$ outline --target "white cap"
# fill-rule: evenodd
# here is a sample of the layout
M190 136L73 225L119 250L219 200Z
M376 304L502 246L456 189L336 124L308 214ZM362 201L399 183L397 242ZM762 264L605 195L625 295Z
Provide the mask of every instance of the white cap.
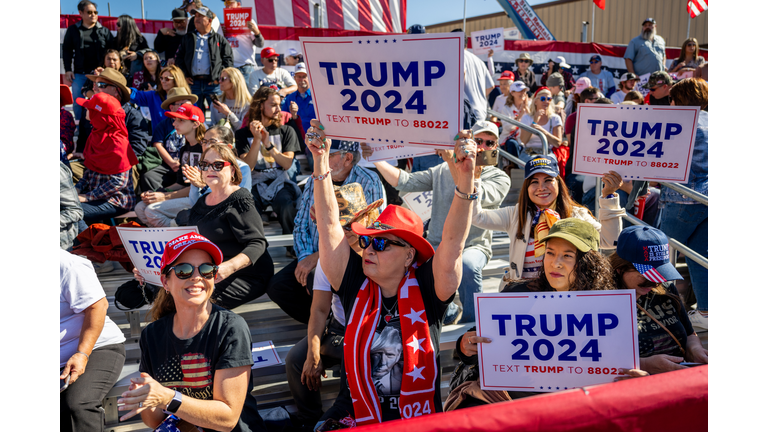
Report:
M298 55L300 53L294 48L289 48L286 53L285 55L294 57Z
M298 73L303 73L308 75L308 70L304 62L301 62L297 64L294 69L294 75Z
M514 81L510 86L510 91L516 91L514 92L526 90L530 89L525 85L526 84L522 81Z
M557 56L556 59L556 61L558 61L561 68L569 68L571 67L566 61L564 57L565 56Z
M477 122L472 128L473 135L476 135L480 133L485 132L489 133L493 135L498 139L499 137L499 133L498 126L490 121L483 120Z

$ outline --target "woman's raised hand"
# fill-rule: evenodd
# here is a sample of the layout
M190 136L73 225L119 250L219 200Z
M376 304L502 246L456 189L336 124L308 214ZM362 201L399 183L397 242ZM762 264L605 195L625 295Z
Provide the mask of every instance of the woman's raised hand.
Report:
M373 148L366 143L365 142L361 142L360 144L361 148L362 158L367 160L368 158L372 156L374 151Z
M305 143L314 156L319 157L323 157L324 155L328 155L330 149L331 141L325 135L324 128L319 120L315 119L310 120L311 126L308 130L305 136Z
M462 130L456 137L454 151L454 164L460 173L467 173L474 175L475 162L477 153L477 146L475 142L472 138L472 132L469 130Z

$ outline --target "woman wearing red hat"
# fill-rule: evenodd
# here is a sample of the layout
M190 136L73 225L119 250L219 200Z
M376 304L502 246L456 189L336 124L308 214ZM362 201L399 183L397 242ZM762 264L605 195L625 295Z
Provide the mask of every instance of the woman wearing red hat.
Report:
M444 226L442 241L436 252L423 237L423 222L414 212L397 206L388 206L371 226L366 227L354 222L350 228L360 236L359 242L363 252L362 257L352 253L338 220L339 212L331 180L328 160L330 140L325 139L324 128L318 120L312 120L306 139L307 145L314 155L314 194L319 240L320 263L330 283L341 299L347 319L341 391L333 407L327 411L321 420L331 419L346 424L368 425L396 419L408 418L442 411L439 382L439 338L443 316L458 287L462 272L461 251L468 234L471 202L478 198L473 183L476 149L468 131L461 132L456 143L455 165L458 175L456 193Z
M251 335L246 321L238 315L211 303L215 280L224 256L221 250L206 238L193 232L178 237L166 244L161 262L161 281L163 286L152 306L152 321L143 331L139 340L141 350L140 377L131 379L131 385L118 401L118 410L129 412L122 417L121 422L139 413L144 423L154 429L164 422L175 424L178 429L169 428L161 430L192 430L189 425L198 426L204 430L265 431L265 426L258 412L256 398L251 394L252 386L250 372L253 361L251 354Z

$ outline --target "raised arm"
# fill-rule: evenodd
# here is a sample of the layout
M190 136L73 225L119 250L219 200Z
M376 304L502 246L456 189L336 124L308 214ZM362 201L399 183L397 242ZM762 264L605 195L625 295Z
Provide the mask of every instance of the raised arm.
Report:
M458 172L457 193L454 197L446 219L444 225L441 244L437 248L433 261L433 273L436 295L442 301L448 300L456 291L462 278L462 253L464 244L468 235L471 223L471 200L462 198L458 194L471 194L476 193L473 182L476 156L477 151L476 144L470 138L470 131L465 130L460 133L454 149L456 159L455 166Z
M314 156L314 168L312 180L313 180L315 209L319 242L320 263L332 287L340 287L349 257L350 250L339 221L339 210L330 173L329 160L329 152L331 141L325 137L324 128L319 120L313 119L306 138L306 144Z

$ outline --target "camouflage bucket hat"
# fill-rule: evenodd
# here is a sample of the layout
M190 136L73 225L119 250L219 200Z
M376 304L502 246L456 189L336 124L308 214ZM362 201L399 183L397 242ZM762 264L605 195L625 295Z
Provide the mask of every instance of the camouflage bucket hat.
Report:
M371 212L376 212L373 218L374 220L378 215L378 208L384 203L382 198L368 205L362 187L359 183L350 183L340 187L334 185L334 189L339 209L339 220L342 226L346 226L363 218ZM314 204L310 210L310 216L313 221L316 221Z

